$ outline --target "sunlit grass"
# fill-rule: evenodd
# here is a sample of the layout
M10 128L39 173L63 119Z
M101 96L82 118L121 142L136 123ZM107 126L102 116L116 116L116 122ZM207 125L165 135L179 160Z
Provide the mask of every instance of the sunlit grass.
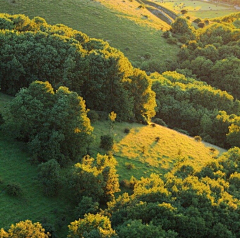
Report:
M164 174L172 169L175 164L179 162L184 158L190 162L197 171L208 161L215 157L220 153L226 151L215 146L216 151L213 153L210 149L212 145L207 143L197 142L195 139L165 127L157 125L154 126L150 125L143 125L135 123L115 123L113 133L115 143L113 153L118 162L118 172L121 179L129 179L132 175L137 178L151 174L152 172ZM95 143L92 146L96 152L100 142L100 136L104 134L108 133L109 122L105 122L98 122L93 125L95 129L94 132L96 139ZM134 169L128 170L125 165L126 162L131 163L136 167ZM129 134L124 133L124 128L129 128L130 130Z
M178 13L179 14L181 14L181 10L184 9L188 11L187 15L191 15L190 16L202 18L202 19L220 17L239 11L234 8L234 6L226 5L219 3L215 3L204 1L183 0L185 1L178 0L174 0L170 1L163 0L163 4L161 0L155 0L155 1L160 3L165 7ZM185 7L182 7L184 3Z
M120 16L127 18L139 24L147 25L153 28L158 29L169 29L169 25L167 24L163 21L150 12L145 8L139 8L140 4L139 2L135 0L129 1L130 0L125 1L121 0L96 0L114 11L119 12Z
M117 1L111 0L102 0L103 5L99 1L83 0L85 1L73 0L66 1L62 0L41 1L37 0L19 1L19 4L9 4L7 0L5 0L0 2L0 11L5 13L14 14L25 14L31 18L38 16L45 18L49 24L54 24L61 23L85 33L91 37L103 39L108 41L110 45L119 49L133 62L137 62L141 63L145 61L144 56L147 51L151 56L151 60L161 61L164 59L174 60L179 49L177 46L167 44L165 39L162 36L162 32L160 29L167 25L149 13L146 13L147 9L139 9L135 7L139 5L135 0L131 2L127 0L125 2L118 0ZM149 18L147 20L144 15L148 14ZM167 58L163 56L167 54Z

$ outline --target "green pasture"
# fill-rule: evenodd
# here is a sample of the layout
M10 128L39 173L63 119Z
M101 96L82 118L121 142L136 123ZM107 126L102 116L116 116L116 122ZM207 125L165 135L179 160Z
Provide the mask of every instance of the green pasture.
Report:
M24 220L29 219L35 222L39 221L53 223L60 222L61 216L61 212L69 205L60 198L48 198L43 195L42 189L37 177L37 166L30 163L30 157L28 153L24 151L24 145L8 138L0 131L0 202L1 206L0 219L0 227L3 228L8 229L11 224ZM19 197L9 196L6 192L6 186L13 183L17 183L22 187L23 195Z
M218 147L216 147L208 143L200 142L195 141L193 138L180 133L165 127L157 125L153 127L152 125L143 125L135 123L123 123L115 122L114 125L113 130L110 130L109 122L105 121L93 123L95 140L90 149L90 151L94 157L98 152L105 153L105 151L99 149L101 135L110 134L114 137L114 147L112 152L118 162L117 170L121 180L124 179L130 179L132 175L138 179L142 177L148 176L152 173L158 173L164 175L176 166L183 161L188 161L197 170L201 169L208 161L226 151ZM127 169L126 163L131 163L135 167L132 169ZM125 128L131 129L128 134L124 133ZM216 148L213 153L210 148ZM159 141L155 141L157 137L159 137Z
M178 0L174 0L170 1L166 0L157 0L155 1L161 3L161 5L169 9L174 11L179 14L181 14L181 10L184 9L188 11L189 12L185 15L189 15L193 17L205 19L207 18L211 19L212 18L220 17L239 11L232 6L219 3L215 3L201 0L183 0L185 1Z
M146 24L141 24L131 20L116 10L108 8L98 2L89 0L80 1L78 0L47 0L16 0L17 3L13 4L8 3L11 0L2 0L0 3L0 8L2 13L16 14L25 14L31 18L38 16L45 18L49 24L56 24L60 23L81 31L85 33L91 37L98 38L108 41L110 45L119 49L132 61L140 63L145 62L144 55L148 52L151 56L150 60L164 61L166 59L170 60L175 58L178 51L177 46L167 44L164 38L162 38L162 31L151 27Z

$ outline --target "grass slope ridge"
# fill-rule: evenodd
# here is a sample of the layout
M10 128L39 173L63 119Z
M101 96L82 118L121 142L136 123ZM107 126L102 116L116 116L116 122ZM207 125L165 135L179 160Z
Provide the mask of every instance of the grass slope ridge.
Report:
M7 1L0 1L0 11L4 13L13 14L24 14L30 18L37 16L44 18L50 24L57 24L61 23L74 29L79 30L91 37L95 38L99 38L109 42L111 46L119 49L133 62L140 64L149 61L144 57L147 52L151 57L149 60L163 61L160 59L165 59L174 60L179 49L178 47L167 44L165 39L162 36L161 28L170 27L162 21L152 14L151 18L146 9L138 9L139 3L127 1L125 3L118 1L95 1L87 0L81 1L77 0L61 1L57 0L45 1L30 0L28 1L16 1L16 4L11 4ZM126 5L129 11L127 12L120 9L125 9ZM149 15L147 19L144 15Z
M115 143L113 153L119 163L118 168L118 172L120 176L120 179L129 179L132 175L138 179L143 176L147 176L153 173L164 174L170 171L175 166L184 161L188 161L196 170L200 170L206 163L226 150L220 148L207 143L197 141L193 138L168 128L156 124L144 125L133 123L120 123L116 122L112 133L114 137ZM108 131L109 122L97 122L93 124L94 128L94 132L96 139L92 148L96 151L100 141L100 136ZM131 170L126 170L125 163L132 163L136 168ZM129 134L124 133L124 128L129 128L130 130ZM211 148L215 148L214 152Z

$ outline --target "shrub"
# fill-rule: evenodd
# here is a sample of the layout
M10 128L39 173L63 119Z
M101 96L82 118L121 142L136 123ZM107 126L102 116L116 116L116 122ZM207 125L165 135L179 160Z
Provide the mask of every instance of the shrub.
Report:
M209 24L209 20L207 19L204 20L205 24Z
M177 44L177 39L172 37L170 37L167 39L167 43L172 44Z
M91 122L95 122L99 120L99 115L96 111L92 110L90 110L87 114L87 115Z
M103 111L97 111L99 118L100 121L108 120L108 113Z
M145 5L143 4L139 5L138 8L141 9L141 8L144 9L145 7Z
M126 168L130 170L135 168L134 164L126 162L125 164Z
M152 121L157 124L160 125L167 127L169 126L160 118L154 118Z
M202 140L201 136L195 136L194 138L197 142L201 142Z
M103 135L105 136L101 136L100 148L102 148L106 150L111 150L113 147L113 137L109 135Z
M163 37L167 39L167 38L171 37L171 32L170 31L167 31L163 32Z
M205 24L204 22L200 22L199 24L198 22L198 27L201 28L202 28L206 25Z
M11 184L7 184L6 190L7 194L11 196L15 196L15 197L23 195L23 191L21 186L19 185L21 184L15 183L9 183Z
M119 182L120 186L126 188L130 188L130 182L126 179L124 179Z
M144 58L149 60L151 58L151 54L148 52L144 54Z
M128 134L130 131L130 129L129 128L125 128L124 131L124 133Z
M48 196L53 196L57 195L59 190L61 186L60 167L59 163L55 160L53 159L39 165L38 164L39 171L38 175L39 179L43 186L43 190L45 195Z
M195 18L197 19L193 20L193 22L198 24L199 22L200 24L201 20L200 18Z

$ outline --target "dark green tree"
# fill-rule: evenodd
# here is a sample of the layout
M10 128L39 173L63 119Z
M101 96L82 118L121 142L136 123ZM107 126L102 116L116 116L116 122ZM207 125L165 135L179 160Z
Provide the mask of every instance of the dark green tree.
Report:
M12 101L5 115L6 127L11 132L14 137L28 142L29 147L34 156L35 156L41 161L47 161L51 159L55 159L63 165L67 160L74 160L86 153L86 149L92 139L91 134L93 129L87 116L87 111L85 105L84 100L75 93L70 91L64 87L60 87L55 93L51 85L47 82L36 81L29 86L31 87L22 89Z

